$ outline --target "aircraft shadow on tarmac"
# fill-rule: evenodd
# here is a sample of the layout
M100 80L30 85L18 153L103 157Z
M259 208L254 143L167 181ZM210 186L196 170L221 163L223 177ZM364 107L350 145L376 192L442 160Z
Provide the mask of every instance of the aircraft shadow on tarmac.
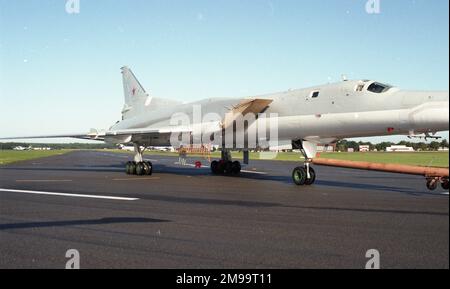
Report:
M158 223L171 222L167 220L144 218L101 218L103 219L79 220L55 221L43 222L16 223L4 224L0 224L0 230L23 229L34 228L57 227L79 226L84 225L104 225L108 224L141 223Z
M418 211L390 210L377 209L359 208L334 207L314 206L303 206L287 205L280 203L261 202L239 201L211 199L165 196L146 196L141 199L156 201L196 204L207 205L235 206L248 207L257 207L261 208L276 207L293 208L307 210L329 211L342 212L350 212L373 213L388 213L399 214L420 215L446 216L450 215L446 212Z
M278 203L265 202L251 201L231 200L213 199L197 198L189 197L181 197L162 195L153 195L149 196L142 196L141 199L153 201L157 201L177 203L204 205L230 206L246 207L251 208L278 207L282 207L285 205Z
M430 195L436 195L435 193L426 191L421 188L416 189L412 188L398 187L386 185L371 184L358 182L347 182L332 180L319 180L316 181L315 186L322 186L338 188L354 189L369 190L394 192L417 196ZM86 172L123 172L124 170L125 163L121 164L116 164L97 166L77 166L77 165L70 167L37 167L2 167L1 170L12 170L35 171L57 171ZM220 176L212 175L209 169L204 168L200 169L196 169L189 167L171 166L159 163L154 166L157 173L196 177L197 176L226 177L228 176ZM251 180L274 181L294 186L291 177L287 175L285 176L265 174L263 175L242 172L238 178L243 178ZM364 177L364 179L381 179L378 175L371 177ZM229 178L235 178L237 177L229 176ZM305 189L309 187L298 188L301 189ZM358 178L359 182L362 178Z

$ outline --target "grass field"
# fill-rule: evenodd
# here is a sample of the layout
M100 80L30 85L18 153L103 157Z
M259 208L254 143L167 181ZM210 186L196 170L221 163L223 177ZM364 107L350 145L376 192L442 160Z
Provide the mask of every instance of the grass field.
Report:
M64 150L42 151L20 151L4 150L0 150L0 165L3 165L20 161L36 159L57 155L60 155L69 152L69 150Z
M324 158L358 161L363 161L379 163L386 163L423 166L442 167L449 167L449 152L412 152L398 153L377 152L361 153L355 152L357 153L321 153L319 157ZM300 153L289 152L287 153L278 153L274 159L280 161L297 161L301 160ZM179 156L177 153L171 153L165 152L153 151L148 154L159 155ZM260 153L251 153L250 158L254 160L260 159L264 159L264 155L260 155ZM236 152L232 154L233 159L242 159L242 154ZM211 153L211 157L214 159L220 158L220 152ZM113 152L125 152L118 150L113 150ZM189 155L200 157L199 155Z
M324 153L320 154L320 158L340 159L344 160L361 161L380 163L387 163L424 166L441 167L449 167L449 152L428 152L398 153L371 152L369 153ZM0 165L3 165L19 161L37 159L50 156L60 155L71 151L69 150L41 151L16 151L0 150ZM300 161L301 159L299 153L278 153L273 160L284 161ZM167 156L178 156L178 153L154 152L150 152L147 154ZM267 158L259 153L251 153L250 158L254 160L263 159ZM234 159L242 159L242 154L237 152L232 154ZM214 159L220 158L220 152L215 152L210 156ZM107 150L111 152L124 153L132 154L132 153L119 150ZM196 156L200 158L201 156Z

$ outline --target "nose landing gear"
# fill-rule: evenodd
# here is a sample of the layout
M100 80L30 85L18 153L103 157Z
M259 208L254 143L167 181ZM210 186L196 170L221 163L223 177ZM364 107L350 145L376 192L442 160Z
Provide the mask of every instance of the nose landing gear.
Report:
M309 186L314 184L316 179L316 174L314 169L308 165L303 166L305 167L298 167L293 170L292 177L295 184L299 186Z
M299 141L293 141L292 145L294 149L299 149L305 159L304 166L301 166L294 169L292 174L292 178L294 182L297 186L310 186L314 184L316 180L316 174L315 170L311 166L312 158L316 156L317 150L317 144L307 141L297 140Z

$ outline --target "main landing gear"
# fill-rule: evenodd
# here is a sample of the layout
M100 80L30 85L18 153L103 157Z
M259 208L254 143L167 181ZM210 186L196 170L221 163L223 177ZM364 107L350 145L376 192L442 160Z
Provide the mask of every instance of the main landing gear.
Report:
M293 141L292 143L293 149L299 149L304 157L305 161L304 166L300 166L294 169L292 173L292 178L294 183L298 186L310 186L314 184L316 180L316 174L315 170L311 167L311 163L312 159L316 154L317 150L317 145L311 142L299 140L300 141Z
M211 169L212 173L218 175L222 174L227 175L239 175L239 174L241 170L241 166L240 162L236 161L232 162L233 161L227 161L221 160L219 161L213 161L211 164Z
M129 175L136 175L141 176L148 175L148 176L152 175L153 171L153 167L152 163L148 161L138 162L131 162L131 161L126 163L126 173Z
M139 144L134 144L134 150L135 152L134 161L127 162L126 167L126 173L129 175L136 175L141 176L148 175L148 176L152 175L153 171L153 166L151 162L143 160L143 154L146 148L142 149L141 148Z
M222 151L222 156L220 161L215 161L211 162L211 170L213 174L218 175L230 175L235 176L240 174L241 170L241 163L238 161L232 161L231 157L231 153L228 151Z

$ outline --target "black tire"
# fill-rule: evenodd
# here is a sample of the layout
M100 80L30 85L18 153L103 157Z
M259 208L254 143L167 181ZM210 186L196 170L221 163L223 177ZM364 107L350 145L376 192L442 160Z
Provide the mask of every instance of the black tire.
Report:
M309 186L314 184L316 179L316 174L315 170L311 167L309 169L310 174L310 178L305 181L305 185ZM306 172L306 169L305 170Z
M217 175L219 173L218 169L219 163L218 161L214 161L212 162L211 163L211 169L212 173Z
M126 174L130 175L131 173L131 168L132 162L127 162L126 165Z
M435 191L437 189L438 185L438 181L437 181L433 179L432 180L428 180L427 183L427 188L431 191Z
M233 163L230 161L228 161L224 163L224 173L227 175L232 175L233 171L232 169L233 167Z
M137 166L136 162L130 162L129 169L129 174L132 175L136 175L136 164Z
M153 172L153 167L151 162L145 161L147 162L142 163L144 164L144 170L145 168L144 173L146 175L151 176Z
M225 170L226 162L224 161L219 161L218 164L218 174L224 174Z
M447 179L445 179L441 184L442 189L447 190L449 190L449 180Z
M145 166L143 162L139 162L138 164L137 162L136 169L136 175L141 176L145 174Z
M307 178L307 176L306 171L304 167L298 167L293 170L292 177L293 180L296 185L301 186L305 185Z
M237 175L240 174L241 170L241 166L240 162L236 161L232 163L232 173L233 175Z

